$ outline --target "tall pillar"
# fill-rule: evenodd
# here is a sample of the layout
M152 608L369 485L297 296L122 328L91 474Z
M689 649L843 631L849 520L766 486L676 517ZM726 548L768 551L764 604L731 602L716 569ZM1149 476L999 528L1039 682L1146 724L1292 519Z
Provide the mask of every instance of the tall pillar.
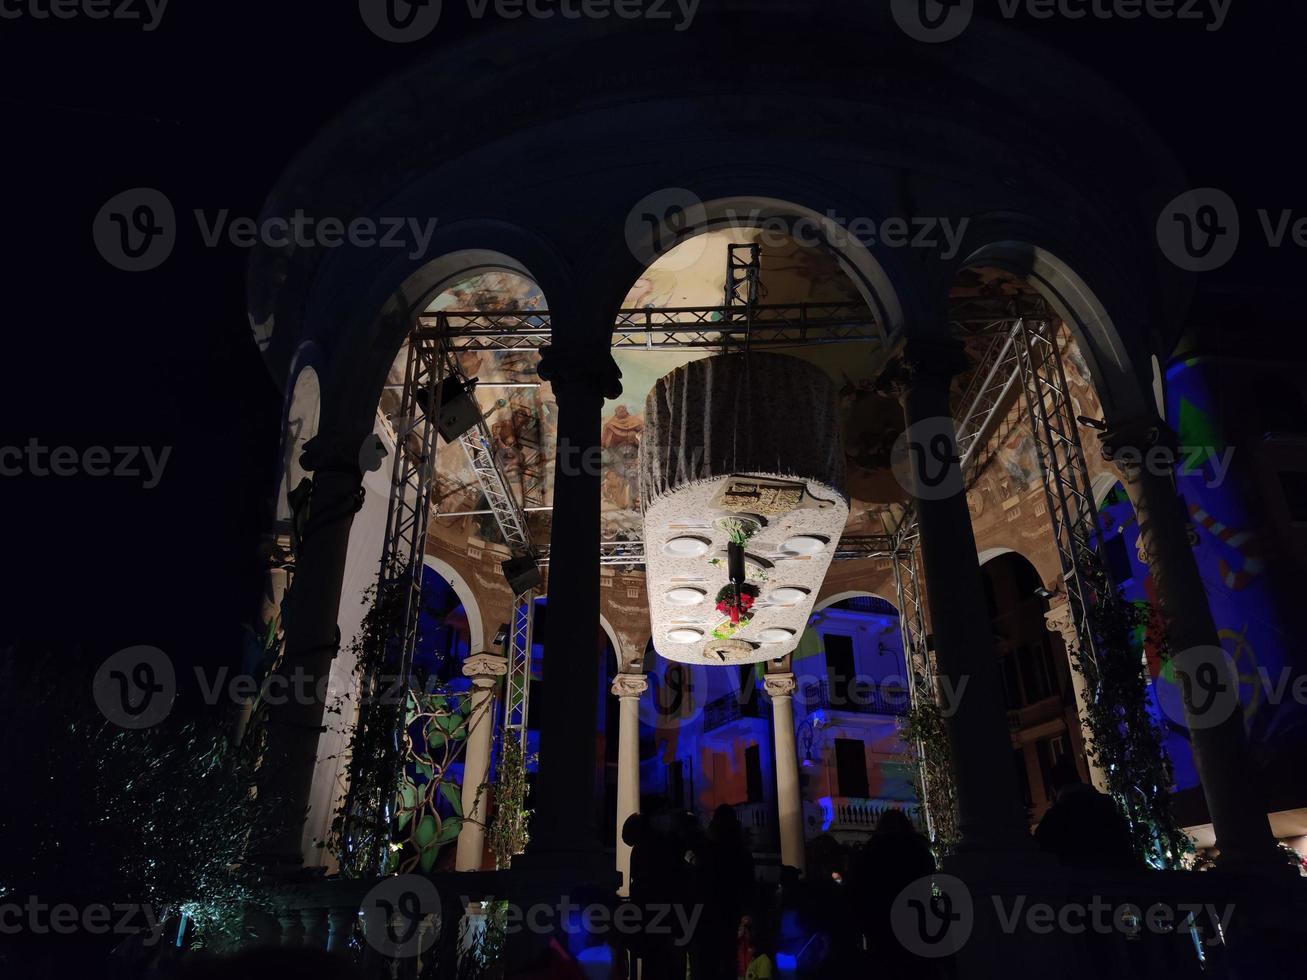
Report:
M596 642L600 615L600 569L601 409L605 398L621 395L620 372L607 349L542 349L538 375L550 383L558 407L557 444L548 577L548 619L543 658L544 683L536 804L532 830L532 849L538 853L583 852L598 862L602 854L597 821L598 788L596 738L600 675Z
M507 658L489 653L479 653L466 659L461 672L471 680L472 687L468 718L468 733L464 750L464 773L461 794L461 804L464 820L458 837L455 864L455 871L475 871L481 869L484 856L485 822L489 809L485 792L481 789L488 775L494 725L495 689L499 678L507 673Z
M792 672L767 673L764 677L764 688L771 701L777 787L778 822L782 865L793 867L803 874L806 864L802 809L792 701L797 685Z
M287 678L287 689L295 694L270 709L267 724L267 745L261 766L260 791L276 801L275 825L266 857L278 864L296 866L302 862L302 836L321 734L331 666L339 648L338 611L351 524L363 501L362 476L358 463L358 442L318 435L305 444L301 462L312 475L311 493L299 512L294 579L283 600L285 643L279 674Z
M939 678L952 710L945 720L953 762L960 838L958 850L981 852L1031 846L1014 767L1001 678L961 469L949 393L952 376L968 366L959 342L945 339L909 341L894 383L906 417L906 468L895 467L909 487L917 515L925 592L929 606Z
M619 895L629 896L631 847L623 841L623 830L627 819L639 811L640 794L639 721L638 715L640 698L648 688L647 678L642 674L620 672L615 675L610 692L619 699L619 737L617 767L616 866L622 877Z
M1113 425L1102 435L1103 456L1117 465L1133 503L1177 673L1191 682L1182 685L1184 708L1196 765L1224 865L1283 865L1268 820L1263 788L1249 757L1241 707L1227 697L1211 697L1217 688L1238 690L1238 681L1225 666L1225 657L1209 655L1220 649L1220 641L1192 548L1187 525L1185 505L1175 486L1176 443L1174 434L1160 418L1146 418ZM1203 671L1214 668L1226 674L1211 680Z
M1089 694L1084 675L1074 667L1074 654L1079 648L1079 636L1069 602L1063 595L1058 602L1051 605L1045 616L1047 628L1060 636L1068 654L1071 680L1078 716L1085 761L1093 787L1101 792L1107 792L1106 774L1101 765L1094 757L1092 735L1088 722Z

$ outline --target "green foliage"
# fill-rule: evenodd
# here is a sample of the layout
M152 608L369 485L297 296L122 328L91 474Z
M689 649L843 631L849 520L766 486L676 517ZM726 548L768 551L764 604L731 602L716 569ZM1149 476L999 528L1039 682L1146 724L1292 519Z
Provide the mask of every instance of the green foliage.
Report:
M488 844L499 868L509 868L513 856L524 852L529 841L529 822L532 812L525 808L526 788L526 757L519 743L512 738L505 742L499 764L495 798L495 813L487 835Z
M1100 561L1094 560L1084 567L1085 579L1093 598L1087 615L1097 651L1096 661L1076 649L1071 652L1072 667L1084 676L1089 693L1086 721L1092 743L1091 757L1105 772L1108 791L1129 823L1137 855L1156 868L1181 868L1194 847L1172 813L1170 799L1173 774L1161 731L1147 709L1147 679L1142 646L1145 635L1158 644L1165 659L1168 655L1163 632L1147 603L1131 603L1111 581Z
M194 921L200 945L218 945L236 936L244 907L261 905L258 873L246 859L261 848L272 802L255 794L255 756L259 739L252 726L242 746L232 745L226 733L229 720L215 715L186 723L170 719L152 728L131 732L105 721L90 701L91 679L63 662L19 665L7 659L0 687L12 701L0 715L0 740L14 752L25 745L33 765L12 767L6 790L14 804L0 809L0 829L7 846L0 870L0 896L37 895L44 900L148 904L160 922L183 911Z
M910 766L915 784L919 815L928 816L932 847L938 860L951 853L958 843L957 814L951 752L942 712L937 702L919 698L908 712L900 729L900 738L912 749Z
M364 601L370 603L359 632L349 646L360 682L357 719L351 730L348 748L350 783L346 805L335 816L327 845L337 857L342 873L355 877L433 869L443 847L457 838L463 819L459 786L447 778L449 769L461 754L468 734L466 697L446 690L407 689L396 681L400 669L408 579L404 575L369 589ZM442 816L438 804L443 798L453 809L453 816ZM348 701L333 710L345 713Z

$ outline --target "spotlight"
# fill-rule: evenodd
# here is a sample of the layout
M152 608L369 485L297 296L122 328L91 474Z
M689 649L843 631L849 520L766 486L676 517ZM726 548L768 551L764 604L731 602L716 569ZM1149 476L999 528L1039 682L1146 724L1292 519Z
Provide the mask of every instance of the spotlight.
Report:
M1059 594L1057 590L1051 590L1042 585L1034 590L1034 595L1042 599L1050 599Z
M501 624L498 629L492 641L492 646L497 647L501 647L507 642L509 631L509 624Z
M1104 431L1108 428L1105 420L1094 419L1086 416L1081 415L1077 417L1077 421L1090 428L1100 431Z

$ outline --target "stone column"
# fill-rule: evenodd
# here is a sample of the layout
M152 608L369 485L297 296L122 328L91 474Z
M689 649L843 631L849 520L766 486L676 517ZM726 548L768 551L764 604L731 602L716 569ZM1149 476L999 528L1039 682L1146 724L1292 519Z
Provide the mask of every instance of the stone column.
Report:
M1224 865L1283 865L1268 820L1263 789L1248 752L1241 707L1237 699L1238 683L1220 650L1219 638L1192 548L1184 502L1175 485L1176 444L1174 435L1161 419L1149 418L1111 424L1102 437L1103 455L1120 470L1134 507L1177 673L1191 682L1182 685L1185 714L1196 764ZM1218 670L1215 686L1202 669ZM1235 699L1217 694L1233 686Z
M462 668L463 674L470 678L472 686L468 723L468 733L465 745L461 805L465 818L458 837L455 866L455 871L474 871L481 869L484 854L485 824L489 810L486 793L481 787L487 781L494 728L495 689L499 678L507 673L507 658L490 653L480 653L467 658Z
M943 339L910 341L892 383L903 406L907 431L895 448L895 472L914 499L923 568L923 587L929 606L939 678L950 714L945 718L954 770L961 851L981 852L1031 847L1027 822L1020 802L1001 677L961 470L950 396L951 377L968 366L959 342Z
M775 754L778 820L782 865L794 867L802 874L805 869L805 847L801 798L792 701L797 685L792 672L769 673L764 676L764 688L771 701Z
M1085 760L1093 787L1101 792L1107 792L1106 775L1100 763L1093 758L1092 750L1093 746L1092 735L1087 721L1089 693L1083 673L1075 669L1073 655L1079 648L1079 638L1069 602L1064 595L1057 602L1051 605L1045 616L1047 628L1060 636L1067 652L1071 679L1083 743Z
M327 682L340 642L337 618L351 523L363 500L358 450L362 440L338 439L320 434L305 444L302 463L313 475L308 500L300 503L295 520L295 575L282 604L286 643L278 673L284 675L291 695L268 712L267 745L261 768L260 791L277 802L277 823L267 857L276 864L298 866L302 860L301 841L324 716Z
M548 622L543 659L544 690L531 851L556 855L582 852L586 858L566 861L565 868L607 864L598 836L597 811L598 787L596 737L600 675L597 650L600 608L600 444L601 412L604 399L621 395L620 372L606 347L592 349L547 347L541 351L538 375L550 383L558 408L557 448L548 575Z
M642 674L619 672L614 678L610 692L619 699L619 736L617 770L616 861L617 870L622 877L619 894L629 896L631 847L623 841L623 830L627 819L639 811L640 794L639 721L639 700L648 688L647 678Z

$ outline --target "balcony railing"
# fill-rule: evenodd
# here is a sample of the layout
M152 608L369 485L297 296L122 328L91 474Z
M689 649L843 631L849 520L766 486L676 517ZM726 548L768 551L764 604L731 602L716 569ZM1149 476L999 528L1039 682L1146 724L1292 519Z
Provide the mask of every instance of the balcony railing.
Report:
M907 688L896 685L877 685L858 680L832 687L828 679L808 681L800 685L795 698L810 711L822 709L855 713L897 716L906 716L910 707L910 696Z
M739 692L732 692L708 703L704 710L704 731L710 731L742 718L760 718L759 700L756 696L743 699Z

